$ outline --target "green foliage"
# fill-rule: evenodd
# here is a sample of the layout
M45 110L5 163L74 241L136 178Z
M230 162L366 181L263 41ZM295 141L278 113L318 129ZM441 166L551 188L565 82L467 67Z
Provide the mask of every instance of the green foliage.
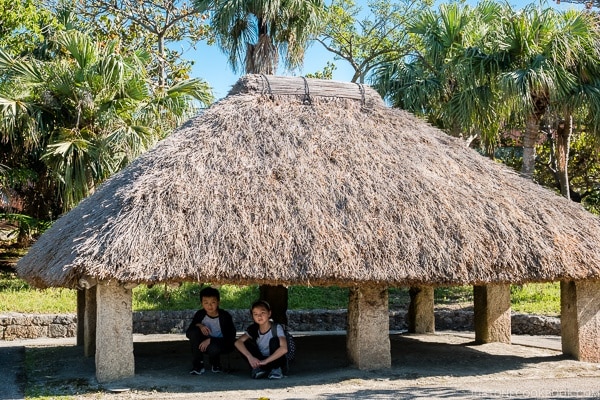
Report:
M460 304L469 303L473 303L473 288L469 286L455 286L451 287L438 287L434 289L434 302L437 304L454 304L458 303Z
M150 78L145 67L149 57L144 51L123 51L118 41L98 42L87 34L74 30L56 32L51 42L57 50L55 56L49 61L29 57L12 57L0 50L0 70L11 80L3 86L0 82L0 112L3 118L0 128L4 140L11 145L7 155L12 157L16 152L21 158L12 158L12 166L18 166L22 158L37 160L40 178L50 174L58 191L64 210L70 209L97 187L104 180L123 167L196 112L195 101L201 101L206 105L213 100L207 83L197 79L178 82L167 88L149 85ZM29 153L20 154L21 143L31 143ZM48 182L40 179L37 183L42 186ZM16 87L21 90L7 90Z
M570 181L570 189L571 199L580 203L589 211L596 214L600 214L600 149L598 145L598 139L593 135L583 130L576 129L571 138L570 155L568 165L568 170ZM560 186L558 180L556 167L553 162L554 144L552 140L546 140L538 146L535 178L537 182L560 193ZM580 125L580 129L585 127Z
M8 272L0 272L0 312L46 313L72 313L76 311L76 295L73 290L58 288L51 288L43 290L32 288L25 282L15 277L14 273Z
M0 276L0 312L47 313L76 313L76 294L75 290L53 288L41 290L32 288L23 281L15 277L14 273L2 272ZM161 283L150 287L141 285L133 289L133 311L154 310L190 310L199 309L200 305L199 295L202 285L188 282L178 287L170 287ZM560 311L560 283L549 283L547 284L531 284L511 287L511 298L513 311L538 314L557 315ZM342 309L347 308L349 289L337 287L316 287L290 286L289 291L289 309L294 310L317 309ZM225 309L248 309L252 302L259 298L259 290L257 285L244 286L228 285L218 286L221 296L221 307ZM468 285L458 287L435 287L434 298L436 304L445 305L458 304L462 306L473 304L473 289ZM389 309L404 309L409 305L410 299L407 288L389 288Z
M560 282L555 282L551 283L534 283L523 285L511 285L511 304L512 310L516 312L556 316L560 315Z
M145 67L150 75L156 77L158 86L171 85L189 78L192 62L182 59L182 51L175 50L175 46L168 46L172 44L185 42L192 46L202 40L209 38L210 30L206 20L208 16L193 6L193 2L180 0L171 1L151 0L146 1L126 0L83 0L75 3L75 10L91 28L98 39L107 40L119 39L123 46L130 49L143 49L151 55L151 59Z
M136 287L133 291L133 306L134 310L175 310L198 309L200 306L200 300L199 296L202 285L187 282L176 288L161 284L150 287L143 285ZM258 286L245 286L223 285L219 287L221 296L221 307L228 309L243 309L248 307L252 302L258 298Z
M492 44L488 34L494 31L502 16L511 13L510 8L499 3L484 1L473 7L458 2L439 5L438 10L424 9L415 14L406 28L410 35L410 54L406 57L383 64L375 72L373 82L378 91L395 106L425 117L429 122L454 136L466 138L479 137L486 152L496 142L505 107L493 73L494 62L482 63L483 59Z
M308 309L312 308L333 309L338 309L347 307L348 299L348 288L330 287L315 287L293 286L289 288L288 294L289 298L288 304L290 309Z
M329 80L333 79L333 71L337 69L336 65L332 62L328 61L326 65L323 69L323 70L315 72L316 73L309 73L304 76L308 78L323 79Z
M4 221L8 223L7 226L14 226L15 228L9 232L3 232L3 236L1 240L11 242L15 240L21 244L25 245L30 243L33 238L41 234L50 227L51 223L21 214L9 213L0 213L0 222Z
M585 123L590 132L595 133L600 125L600 69L599 32L594 16L589 13L573 10L561 12L540 4L533 4L521 10L515 10L507 4L483 0L474 7L459 2L442 4L436 10L426 9L416 14L408 26L412 51L408 57L384 65L375 72L374 85L393 105L423 116L430 122L452 135L470 140L477 137L483 153L490 156L497 147L503 132L519 129L525 132L524 140L518 145L527 149L519 159L510 154L502 154L510 164L521 165L523 173L529 176L533 173L534 149L540 141L539 125L542 117L551 109L565 120L570 115L579 116L579 123Z
M412 14L424 9L429 5L430 1L417 1L403 0L391 2L387 1L372 1L368 3L369 12L365 13L353 0L334 0L326 8L326 15L322 22L320 32L315 39L330 52L334 53L335 59L347 61L355 72L350 81L364 83L372 70L383 63L397 61L404 57L409 51L408 33L406 28Z
M8 51L13 55L17 55L26 52L32 51L37 43L43 38L43 27L56 23L49 11L40 9L36 0L0 0L0 47Z
M283 59L286 68L293 69L301 65L304 58L304 52L309 41L318 28L318 24L322 18L323 0L299 0L295 1L279 0L258 0L254 1L238 0L194 0L195 5L202 12L208 12L210 16L210 23L216 38L216 43L228 56L229 63L235 72L242 70L248 73L276 74L279 58Z

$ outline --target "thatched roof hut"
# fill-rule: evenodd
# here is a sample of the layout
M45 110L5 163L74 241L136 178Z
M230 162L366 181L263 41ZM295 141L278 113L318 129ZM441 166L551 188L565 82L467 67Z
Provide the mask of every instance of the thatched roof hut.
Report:
M303 105L304 89L296 96L268 94L267 82L259 76L247 76L234 87L230 95L170 136L108 181L43 235L19 264L18 273L37 286L77 287L80 276L139 283L174 282L182 281L340 285L375 282L401 286L420 284L456 285L501 282L523 283L565 279L600 279L600 219L584 211L582 207L551 192L484 157L404 111L386 108L374 90L365 87L364 102L358 84L344 87L358 98L345 98L332 83L330 97L320 96L315 82L309 81L311 105ZM277 91L277 84L296 80L270 77L271 91Z
M189 281L244 284L329 285L376 287L398 286L429 287L437 285L504 285L512 283L555 281L600 281L600 220L573 203L471 150L460 142L404 111L387 108L375 90L362 85L297 78L254 75L242 78L228 95L104 183L97 191L52 226L17 265L18 274L36 286L80 287L85 282L114 282L128 284Z

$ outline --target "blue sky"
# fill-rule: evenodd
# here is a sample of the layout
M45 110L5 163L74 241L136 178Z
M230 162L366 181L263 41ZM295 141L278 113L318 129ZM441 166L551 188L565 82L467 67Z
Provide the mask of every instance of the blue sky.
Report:
M234 74L227 62L226 56L219 50L217 46L209 46L204 43L200 43L196 49L189 48L184 48L184 58L194 60L195 63L192 70L192 77L201 78L208 82L213 89L216 100L225 97L231 87L239 78L243 74ZM334 55L324 49L322 45L315 43L309 47L306 53L303 68L298 71L294 71L292 75L302 75L322 70L326 65L327 61L334 62L337 68L333 73L333 79L340 81L348 81L351 79L353 72L352 68L344 60L334 60ZM579 8L577 5L562 2L559 6L553 1L549 1L548 4L558 9ZM531 2L523 0L509 1L516 7L522 7ZM366 0L357 0L357 4L366 4ZM467 1L470 3L477 3L474 1ZM368 8L363 5L363 9Z

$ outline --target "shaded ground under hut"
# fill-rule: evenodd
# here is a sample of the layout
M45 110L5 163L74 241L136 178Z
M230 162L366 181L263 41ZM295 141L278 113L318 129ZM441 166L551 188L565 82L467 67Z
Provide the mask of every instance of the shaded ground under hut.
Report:
M131 289L139 284L177 284L184 281L243 284L349 286L347 349L350 361L360 369L388 368L391 364L387 287L411 287L411 330L418 333L433 331L433 286L473 285L475 294L476 342L510 342L510 284L561 281L562 351L584 361L600 362L600 220L575 203L565 199L485 157L405 111L387 108L379 95L366 85L293 77L250 75L240 78L227 97L213 105L100 186L96 192L54 223L17 265L17 273L34 286L79 288L79 329L86 355L95 355L96 377L102 383L134 375L131 305Z

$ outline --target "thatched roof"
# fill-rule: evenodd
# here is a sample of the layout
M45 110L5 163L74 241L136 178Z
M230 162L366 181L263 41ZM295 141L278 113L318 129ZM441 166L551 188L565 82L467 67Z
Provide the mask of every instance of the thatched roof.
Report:
M462 143L404 111L387 108L375 91L362 85L297 78L255 76L242 77L226 98L218 102L103 184L95 193L57 221L37 242L17 265L18 274L36 286L76 286L80 277L143 283L192 281L219 283L275 283L309 285L352 285L365 282L388 283L393 286L473 284L592 279L600 279L600 220L574 204L465 147Z

